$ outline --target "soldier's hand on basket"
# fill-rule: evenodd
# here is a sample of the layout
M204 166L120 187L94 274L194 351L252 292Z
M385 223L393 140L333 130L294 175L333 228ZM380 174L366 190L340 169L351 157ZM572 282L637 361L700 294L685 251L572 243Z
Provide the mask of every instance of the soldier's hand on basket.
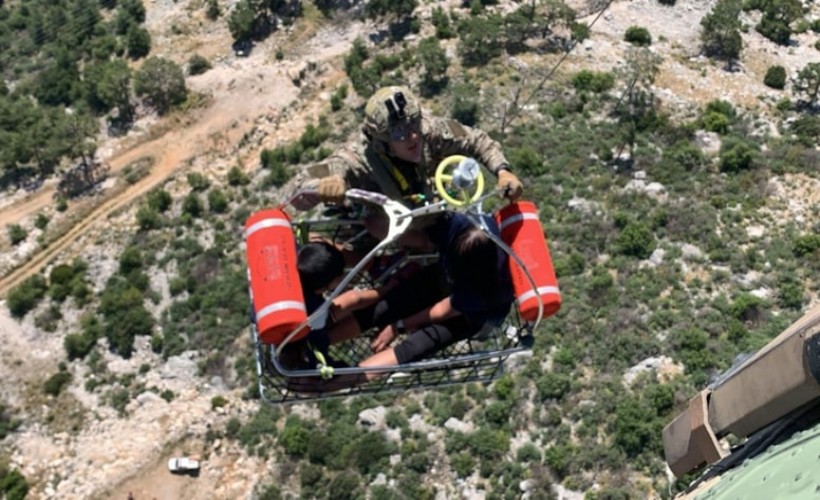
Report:
M338 175L332 175L321 179L320 179L317 185L317 191L321 200L326 203L330 202L332 203L339 204L343 203L346 190L346 185L344 179Z
M385 327L381 331L372 342L371 346L374 352L380 352L387 348L392 342L396 338L397 334L394 324L390 324Z
M503 195L510 200L514 201L520 197L523 191L523 185L516 175L503 166L497 173L498 179L497 185L505 190Z

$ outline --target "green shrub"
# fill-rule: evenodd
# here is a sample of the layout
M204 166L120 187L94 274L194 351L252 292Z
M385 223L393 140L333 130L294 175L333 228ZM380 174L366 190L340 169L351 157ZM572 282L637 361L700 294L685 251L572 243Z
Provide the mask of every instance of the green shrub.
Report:
M506 454L509 448L509 436L506 432L499 430L495 430L482 427L468 436L467 441L469 447L476 456L482 460L498 460Z
M118 270L121 275L127 275L133 271L142 269L143 265L143 259L140 250L135 246L127 246L122 252L118 260L119 266Z
M188 215L193 218L197 218L201 216L203 211L203 206L201 201L199 197L196 192L191 192L183 199L182 209L182 213Z
M397 429L406 428L409 424L408 420L401 411L394 409L389 409L386 415L385 422L388 428Z
M619 233L615 243L618 250L622 254L636 257L640 259L645 259L649 257L656 248L656 244L654 236L650 228L645 223L630 222Z
M241 427L237 433L237 437L240 443L244 446L250 448L277 436L278 432L276 423L279 417L279 411L267 408L262 408L251 420Z
M300 135L299 142L302 150L308 150L319 146L330 136L328 125L320 123L320 125L316 126L312 124L308 124L301 136ZM297 161L291 161L291 163L298 163L298 159Z
M278 164L284 163L287 159L285 148L280 146L272 150L265 148L260 152L260 163L263 168L270 168Z
M787 23L779 19L775 19L764 15L756 27L756 30L762 35L772 41L780 45L786 46L789 42L791 33L791 29Z
M572 22L570 26L571 39L578 43L582 42L590 37L590 29L588 25L584 23Z
M664 151L664 157L671 159L682 166L688 171L696 171L705 163L705 157L700 147L693 143L687 140L683 140L674 144L674 145Z
M510 162L516 170L520 170L521 173L534 176L542 174L546 171L546 166L542 157L534 148L528 145L509 150L507 155Z
M484 421L494 427L503 427L509 420L512 409L512 405L507 402L499 401L493 401L486 405L484 409Z
M657 420L655 412L644 402L633 397L623 401L616 407L613 429L615 444L629 457L633 458L645 452L658 452L661 445L662 423Z
M456 34L449 17L442 7L438 6L433 8L432 13L432 23L435 28L435 36L439 39L445 39L454 38Z
M49 274L49 283L52 285L67 285L75 278L75 269L73 266L66 264L61 264L53 267Z
M189 75L197 75L202 74L212 68L210 62L202 56L198 54L194 54L189 58L188 63L188 71Z
M492 60L503 54L503 22L500 14L492 14L488 15L464 17L458 24L458 31L459 37L457 50L462 60L463 65L467 67L478 67L486 65Z
M333 497L340 500L355 500L360 498L364 498L364 493L361 482L360 476L353 471L345 470L335 476L331 481L328 487L329 491L333 492Z
M5 500L22 500L26 498L30 488L26 479L19 471L15 469L10 472L0 476L0 490L3 494ZM3 472L1 468L0 472Z
M42 213L38 213L35 220L34 224L37 228L41 230L45 230L49 222L49 218L44 214Z
M768 68L764 78L764 84L768 87L781 90L785 87L786 81L786 71L784 67L779 65L775 65Z
M62 392L63 388L71 382L73 376L67 371L60 371L48 378L44 384L44 392L49 395L57 397Z
M536 387L540 400L556 399L560 399L570 390L571 382L569 376L563 374L549 373L545 373L538 378L536 382Z
M18 224L11 224L7 226L7 233L10 241L12 245L17 245L22 242L28 237L28 233L23 227Z
M525 462L540 463L542 456L541 452L538 447L531 443L526 443L518 449L516 454L516 458L518 462Z
M282 163L278 163L271 166L269 174L264 181L264 185L268 186L281 187L292 177L293 173L289 167Z
M791 130L799 142L805 146L810 148L816 145L820 142L820 116L809 114L802 114L791 124Z
M188 183L194 191L203 191L207 190L210 186L210 181L203 174L196 172L191 172L187 174L187 179Z
M163 335L155 334L151 336L150 344L152 352L159 354L163 351L164 340Z
M84 359L91 351L96 344L96 338L83 333L75 334L68 334L64 339L64 346L68 360L80 359Z
M162 218L160 214L148 206L141 206L136 213L136 217L139 228L143 231L148 231L162 227Z
M237 166L233 166L228 172L227 176L228 184L233 187L245 185L249 184L250 180L248 176Z
M222 396L219 395L215 396L211 399L211 406L212 410L226 406L228 404L228 400Z
M804 302L804 294L802 286L800 284L793 281L781 283L778 294L778 303L781 307L797 311L801 310Z
M208 204L210 212L219 213L225 213L228 208L228 200L224 192L217 188L214 188L208 192Z
M124 415L126 407L131 398L131 396L127 388L119 387L108 392L107 396L108 404L117 411L120 416Z
M134 341L135 336L151 335L154 324L153 316L145 309L143 293L136 285L143 285L136 278L140 276L148 280L137 268L132 268L133 264L129 264L129 268L134 270L130 273L133 278L127 279L117 274L108 281L100 299L99 312L104 316L104 330L111 349L126 358L131 356Z
M450 465L457 477L464 478L470 476L475 469L476 464L473 458L469 453L462 452L450 457Z
M147 59L136 73L134 80L134 91L139 96L147 98L160 114L164 114L174 106L186 101L187 95L184 76L182 69L172 61L154 56Z
M726 139L721 146L719 158L719 166L721 172L730 173L736 173L753 168L755 165L757 157L757 147L741 139Z
M136 26L132 26L128 31L126 35L126 44L129 57L133 59L139 59L148 55L151 49L151 37L149 31L143 28Z
M572 81L575 89L580 92L586 91L590 92L599 93L605 92L613 87L615 82L614 74L607 72L603 72L583 70L575 74Z
M814 234L809 234L798 237L794 242L793 251L794 255L800 258L805 257L816 252L820 249L820 234L816 233Z
M206 15L207 18L212 21L217 19L220 16L221 12L218 4L218 0L207 0Z
M172 195L163 189L152 190L148 195L148 206L152 209L160 213L167 211L170 207L173 201Z
M636 46L651 46L652 40L650 32L645 28L637 26L631 26L625 31L624 40Z
M732 120L738 115L734 107L730 102L722 100L712 100L706 104L704 111L705 113L714 112L721 114Z
M296 422L289 419L278 439L279 444L288 455L295 457L303 457L307 454L308 448L308 441L312 431L299 422Z
M12 315L17 318L22 318L31 310L35 308L38 302L46 295L47 287L45 278L41 275L37 274L28 278L19 285L10 291L7 300L7 305Z
M365 432L358 441L355 454L355 464L357 468L362 474L369 475L373 475L383 471L389 464L389 458L395 447L389 442L388 442L382 433L372 432Z
M477 90L474 86L467 84L454 85L453 93L454 99L451 109L451 117L456 120L468 126L473 126L477 124L480 118L480 106L476 98Z
M729 130L730 126L730 122L729 118L722 114L711 111L705 114L702 118L703 127L706 131L713 132L720 134L726 134Z
M566 477L572 454L577 451L570 445L562 444L560 445L551 446L545 450L544 458L545 462L554 473L560 478Z
M760 319L763 313L764 301L758 297L744 292L743 294L739 295L731 305L731 315L737 319L745 322L752 321L756 321Z
M35 326L47 332L53 332L57 330L58 322L63 318L60 308L57 304L52 304L35 317Z
M0 404L0 440L4 439L8 435L19 427L20 423L16 418L15 420L6 406ZM5 472L2 463L0 463L0 484L2 484L3 476ZM2 491L2 487L0 487L0 491Z
M234 439L237 437L242 426L238 418L232 417L225 423L225 435L227 438Z

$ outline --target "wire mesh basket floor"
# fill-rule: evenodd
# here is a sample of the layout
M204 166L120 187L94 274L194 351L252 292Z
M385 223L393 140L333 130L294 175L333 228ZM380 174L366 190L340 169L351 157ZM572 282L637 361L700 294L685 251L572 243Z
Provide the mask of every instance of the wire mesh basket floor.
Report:
M435 357L385 368L369 369L357 367L358 363L372 354L369 336L364 336L330 347L329 355L345 367L334 369L334 377L327 380L323 379L319 369L299 370L298 377L288 376L280 372L274 362L275 346L260 342L256 329L252 326L252 336L255 344L260 397L266 401L273 403L283 403L370 394L437 388L457 384L472 382L488 383L504 375L504 362L510 355L530 349L533 336L511 325L506 328L498 328L487 337L459 341L436 353ZM381 376L367 382L362 376L369 371L379 371ZM334 381L342 377L357 378L356 383L339 384ZM511 327L517 333L508 335Z

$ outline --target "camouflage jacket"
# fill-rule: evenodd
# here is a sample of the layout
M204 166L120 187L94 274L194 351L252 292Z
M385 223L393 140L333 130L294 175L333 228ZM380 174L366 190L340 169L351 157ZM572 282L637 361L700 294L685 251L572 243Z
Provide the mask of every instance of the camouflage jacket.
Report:
M309 175L316 179L331 175L341 175L345 180L347 187L379 192L395 200L402 200L408 205L414 205L411 195L423 194L428 200L434 197L433 177L438 164L447 157L458 154L474 158L492 172L508 162L503 154L500 144L483 131L463 125L454 120L425 116L422 117L423 157L421 164L411 164L388 155L384 144L379 141L371 141L365 138L357 145L343 148L321 162L308 168Z

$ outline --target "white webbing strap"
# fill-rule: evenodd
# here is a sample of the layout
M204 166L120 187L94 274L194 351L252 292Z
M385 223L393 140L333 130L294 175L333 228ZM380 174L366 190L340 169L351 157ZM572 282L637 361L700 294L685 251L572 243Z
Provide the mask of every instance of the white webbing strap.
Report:
M561 294L557 286L546 286L544 287L539 287L537 291L531 290L525 293L518 296L516 300L517 300L519 304L524 302L532 298L536 297L536 295L541 296L552 293L557 294Z
M526 220L535 220L541 222L537 214L528 212L529 213L521 213L504 219L501 224L499 228L499 232L501 232L508 226L512 224Z
M244 237L246 239L256 232L260 230L269 228L274 227L285 227L289 229L291 228L290 222L285 219L277 218L267 218L256 222L248 228L247 228L245 232Z
M266 316L277 312L288 310L296 310L306 312L306 308L304 303L297 301L279 301L265 306L257 312L256 317L257 324Z

